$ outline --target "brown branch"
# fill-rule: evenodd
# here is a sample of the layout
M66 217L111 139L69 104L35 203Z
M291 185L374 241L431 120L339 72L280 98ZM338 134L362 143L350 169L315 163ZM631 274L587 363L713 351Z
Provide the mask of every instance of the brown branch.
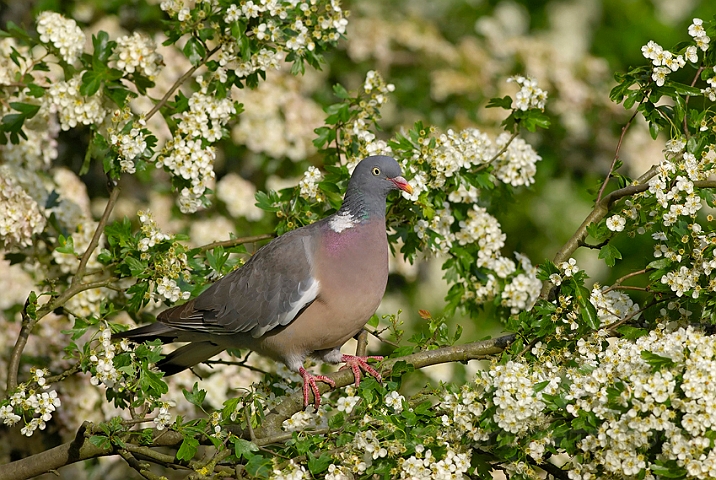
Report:
M364 329L359 332L359 333L356 337L357 343L356 352L356 356L362 357L367 355L368 337L367 339L368 332Z
M588 235L587 228L590 224L598 222L605 217L611 207L614 203L622 198L638 194L648 190L649 185L645 183L631 185L611 192L600 200L571 237L560 249L554 257L553 261L556 265L565 261L581 246ZM716 188L716 181L709 180L693 182L695 188ZM544 281L540 297L544 299L548 296L551 286L551 282ZM650 169L642 178L646 176L655 169Z
M104 232L104 228L107 224L111 213L118 200L121 190L116 182L110 180L111 190L109 198L101 218L90 242L86 250L82 256L78 268L71 281L71 286L73 286L80 282L84 276L87 264L93 252L99 243L101 237Z
M628 129L638 114L638 109L634 113L622 129L621 134L618 141L613 159L608 173L598 193L596 202L599 203L601 200L605 189L610 179L615 167L617 160L618 162L619 154L626 133Z
M245 237L233 238L228 240L222 241L218 241L207 244L203 246L199 247L201 253L219 247L229 248L240 245L248 243L253 243L274 238L276 236L272 234L262 234L260 235Z
M493 339L424 351L402 357L388 359L382 362L380 370L385 373L390 371L397 362L404 361L416 368L421 368L432 365L453 362L462 362L500 353L511 344L515 337L514 333ZM260 427L254 430L256 438L266 442L272 443L274 437L283 435L287 432L282 430L282 422L303 408L303 392L297 392L287 397L266 416ZM337 371L328 375L336 384L336 388L344 387L355 382L351 369ZM330 389L328 385L322 384L318 388L322 394Z
M98 447L89 442L94 426L86 421L80 428L72 441L38 454L0 466L0 480L18 480L30 478L62 467L73 463L98 457L120 454L120 450L163 464L174 467L179 466L175 458L154 450L148 446L138 446L126 440L122 449L113 446L105 448ZM408 356L385 360L382 366L383 372L387 372L399 361L404 361L418 368L444 363L476 359L502 352L514 339L514 335L510 334L495 339L419 352ZM293 435L282 430L282 422L303 408L302 392L286 397L265 419L261 426L250 436L248 432L244 432L245 437L253 439L257 445L266 445L291 439ZM231 454L231 448L216 453L208 462L191 461L188 465L190 469L209 467L222 474L230 474L235 469L217 464ZM170 447L177 448L183 441L183 435L172 430L155 431L151 447ZM330 375L340 388L353 383L354 379L351 370L341 370ZM321 390L326 391L328 386L322 385Z
M30 335L33 329L42 318L63 304L75 295L83 291L95 288L106 287L111 279L99 281L85 284L81 283L69 287L53 301L50 302L45 306L37 310L35 319L30 318L26 311L28 304L27 301L22 314L22 326L8 363L7 390L8 394L18 386L18 375L21 357Z
M221 48L217 46L207 53L207 55L197 65L193 66L178 79L175 82L160 100L145 116L145 120L148 120L162 108L167 102L173 93L189 78L196 72L196 70L205 65L209 58Z
M705 67L702 64L698 69L690 85L692 87L694 87L701 74ZM687 119L688 115L685 113L683 120L683 130L685 133L687 139L690 137L688 128L688 124ZM690 99L690 95L686 95L684 102L685 107L685 112L688 112L688 103Z

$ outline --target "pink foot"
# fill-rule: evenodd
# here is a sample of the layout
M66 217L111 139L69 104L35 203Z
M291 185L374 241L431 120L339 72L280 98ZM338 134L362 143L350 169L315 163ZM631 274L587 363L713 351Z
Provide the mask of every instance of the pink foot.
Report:
M303 387L304 407L308 406L309 402L309 387L312 392L314 397L314 406L317 411L320 406L320 393L316 382L320 381L330 385L331 387L335 388L335 382L329 377L322 375L313 375L302 367L298 370L303 378Z
M355 386L358 387L360 383L361 375L361 370L362 370L374 377L380 382L382 378L379 372L368 364L366 360L372 359L380 361L383 360L383 356L367 356L363 357L344 354L341 359L341 361L347 363L343 368L351 368L355 379Z

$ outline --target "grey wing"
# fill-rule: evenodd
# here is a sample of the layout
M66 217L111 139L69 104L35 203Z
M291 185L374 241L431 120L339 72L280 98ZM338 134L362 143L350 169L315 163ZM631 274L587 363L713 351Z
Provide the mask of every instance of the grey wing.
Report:
M158 316L158 320L178 329L224 335L246 332L256 339L277 326L285 326L299 316L318 296L320 283L314 276L313 261L313 239L305 232L293 231L279 237L258 251L246 264L215 283L195 299L183 305L167 310Z

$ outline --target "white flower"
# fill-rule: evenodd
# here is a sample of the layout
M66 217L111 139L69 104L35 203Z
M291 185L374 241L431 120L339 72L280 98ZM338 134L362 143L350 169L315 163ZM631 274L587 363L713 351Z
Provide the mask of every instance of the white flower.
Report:
M527 77L516 75L507 79L508 83L514 82L520 85L521 87L520 91L516 94L515 104L514 108L515 108L525 111L530 108L537 108L543 111L547 98L547 92L537 87L537 83L535 79L531 77Z
M159 73L163 64L162 56L156 52L157 45L152 38L135 31L132 36L125 36L117 39L117 46L114 52L116 58L116 65L118 69L122 70L127 74L131 74L136 71L151 79Z
M318 183L322 180L323 176L319 169L314 166L309 166L303 177L299 183L300 191L300 195L304 198L310 201L319 201L320 199L318 187Z
M360 397L354 396L347 396L338 398L337 407L338 411L343 411L347 414L351 413L353 409L360 399Z
M403 409L402 401L405 401L405 397L401 395L396 391L391 391L385 397L385 403L388 407L393 409L396 413L400 413Z
M606 220L606 225L608 229L615 232L619 232L623 231L626 224L626 219L619 215L613 215Z
M73 65L83 52L84 45L86 40L85 36L74 20L66 18L60 14L55 12L45 11L38 16L37 25L37 30L41 43L50 43L58 50L64 61Z

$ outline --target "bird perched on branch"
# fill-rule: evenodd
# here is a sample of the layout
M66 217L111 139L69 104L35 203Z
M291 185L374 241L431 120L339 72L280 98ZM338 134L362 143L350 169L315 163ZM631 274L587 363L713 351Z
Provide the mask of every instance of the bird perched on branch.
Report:
M396 189L412 193L412 188L402 176L400 166L392 157L370 156L361 161L353 172L341 207L337 212L315 223L286 233L259 249L247 262L212 285L196 298L160 313L155 323L115 334L113 338L127 338L137 342L159 339L163 342L189 342L160 361L157 366L169 376L211 358L227 348L248 349L283 363L303 377L304 406L309 404L309 390L313 392L316 409L321 404L317 381L323 382L335 387L335 383L327 376L310 374L304 367L305 357L312 356L330 363L344 363L352 369L358 386L362 370L380 379L379 373L367 363L368 359L382 357L360 357L341 353L340 348L348 340L358 334L378 307L384 294L388 276L388 246L385 221L386 199L389 192Z

